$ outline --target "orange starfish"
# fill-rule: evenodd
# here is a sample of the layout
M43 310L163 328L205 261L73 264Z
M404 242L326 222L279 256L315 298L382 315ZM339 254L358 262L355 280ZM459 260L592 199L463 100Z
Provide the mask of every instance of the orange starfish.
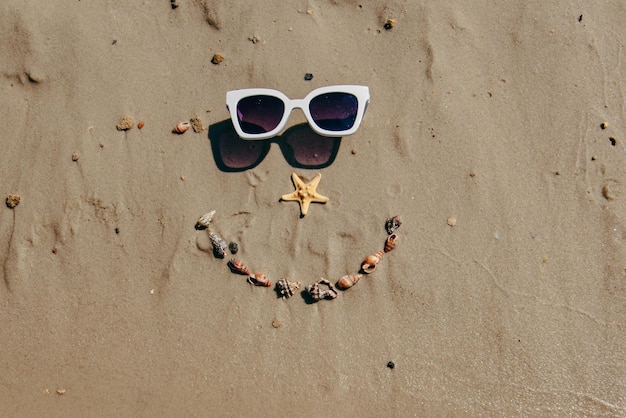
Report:
M309 206L311 202L322 203L328 203L329 198L318 193L316 190L321 178L321 173L318 173L309 183L305 184L299 176L292 172L291 177L296 189L294 192L281 196L281 200L286 201L297 201L300 203L301 213L301 217L303 217L307 214Z

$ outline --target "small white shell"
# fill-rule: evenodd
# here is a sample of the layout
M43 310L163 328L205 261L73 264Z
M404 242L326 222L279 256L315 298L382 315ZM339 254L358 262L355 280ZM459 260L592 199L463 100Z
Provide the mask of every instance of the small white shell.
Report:
M196 227L203 228L208 228L210 223L212 220L216 212L217 211L213 210L207 213L206 213L199 218L197 222Z

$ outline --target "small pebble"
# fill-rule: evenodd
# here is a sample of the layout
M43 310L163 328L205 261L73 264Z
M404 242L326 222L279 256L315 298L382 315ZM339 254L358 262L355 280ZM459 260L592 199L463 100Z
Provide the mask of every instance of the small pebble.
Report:
M64 389L57 389L56 392L58 395L64 395L66 392L66 390Z
M21 197L19 195L15 194L9 194L7 198L6 199L6 206L12 209L16 207L20 202Z
M274 320L272 323L272 327L274 328L278 328L282 326L282 323L278 320Z
M137 125L137 127L138 129L142 129L145 124L146 123L142 120L143 121L139 121Z
M224 61L224 57L223 55L219 53L215 53L212 58L211 62L216 65L217 65Z
M608 123L606 122L602 122L600 125L601 129L603 129L603 130L608 128Z
M238 244L235 242L230 242L228 245L229 250L231 253L232 254L236 254L238 251Z
M116 227L115 229L115 233L118 234L119 234L120 230L120 229Z
M447 220L447 224L452 227L454 227L455 226L457 222L456 218L452 217L449 217Z
M79 158L79 155L77 153L73 153L72 156L72 161L76 162Z
M389 30L393 28L394 27L396 23L395 19L389 19L385 22L384 27L385 30Z
M394 369L395 367L395 363L393 361L389 361L387 364L387 367L390 369Z
M616 138L612 137L610 137L609 140L612 146L616 146L617 141Z
M309 81L313 79L313 74L311 73L306 73L304 77L305 82L306 81Z

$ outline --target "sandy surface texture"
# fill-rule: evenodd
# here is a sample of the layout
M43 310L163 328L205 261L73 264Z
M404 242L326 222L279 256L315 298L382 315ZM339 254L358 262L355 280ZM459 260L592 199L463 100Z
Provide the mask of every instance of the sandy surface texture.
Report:
M0 416L173 416L626 416L626 33L624 0L547 1L225 1L171 0L5 0L0 5L0 197L7 203L0 209ZM372 99L356 134L329 140L313 135L301 111L294 111L283 135L241 147L270 147L263 160L250 169L234 170L219 152L236 141L224 102L228 90L262 87L280 90L290 98L301 98L318 87L343 84L368 85ZM383 256L376 270L331 300L311 301L304 289L324 277L333 283L346 274L357 274L363 258L384 248L387 218L401 216L397 247ZM209 231L238 246L237 258L275 283L282 278L303 283L291 298L282 300L272 287L254 286L228 268L229 248L223 259L214 257ZM336 157L319 167L299 166L288 152L290 140L319 145L330 140ZM312 203L302 218L298 202L279 200L293 191L292 172L307 182L322 174L316 191L329 202ZM209 230L195 227L200 215L215 209ZM179 122L191 123L185 133L172 132Z

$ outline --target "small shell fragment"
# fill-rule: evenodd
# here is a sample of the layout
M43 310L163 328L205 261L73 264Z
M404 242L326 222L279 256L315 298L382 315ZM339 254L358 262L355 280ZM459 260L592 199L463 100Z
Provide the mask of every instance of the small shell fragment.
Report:
M221 238L220 236L213 232L209 232L209 238L213 246L213 253L216 258L224 258L226 249L227 249L227 245L226 241Z
M190 124L195 133L199 133L204 131L206 129L202 121L199 117L200 116L196 116L190 119Z
M172 133L181 134L185 132L189 129L190 125L190 123L185 121L186 122L181 122L179 123L173 128Z
M349 288L355 285L363 276L362 274L349 274L340 278L337 283L337 287L344 290Z
M71 159L72 157L72 161L76 162L79 158L79 154L77 153L73 153Z
M382 259L384 255L384 251L380 251L366 257L361 266L362 271L367 274L372 273L376 269L377 265Z
M388 219L385 224L385 228L386 230L388 235L390 235L401 226L402 222L401 218L400 217L396 215L391 218Z
M196 227L198 229L205 229L209 227L209 225L213 218L216 212L217 211L213 210L207 213L206 213L199 218L197 222Z
M245 266L243 262L239 259L234 258L230 260L229 259L228 266L232 272L239 274L250 276L252 274L248 267Z
M12 209L16 207L20 202L20 195L14 194L9 194L6 199L6 203L7 207Z
M219 53L215 53L212 58L211 61L213 64L217 65L224 61L224 57L223 55Z
M283 299L289 298L295 294L296 290L300 288L302 282L289 282L286 278L281 278L276 285L276 289Z
M454 227L456 225L457 221L458 220L454 217L449 217L447 220L447 224L452 227Z
M119 131L126 131L131 129L134 125L134 119L130 116L124 116L120 122L116 125L116 129Z
M272 283L267 276L266 276L262 273L257 272L257 273L249 275L248 280L247 278L248 283L258 286L271 287Z
M334 299L339 295L334 287L328 280L322 278L315 283L306 287L306 290L313 300L317 301L325 299ZM326 286L326 289L322 288L322 286Z
M396 233L391 233L393 234L389 235L385 242L384 248L384 252L386 253L396 248L398 241L398 237Z

